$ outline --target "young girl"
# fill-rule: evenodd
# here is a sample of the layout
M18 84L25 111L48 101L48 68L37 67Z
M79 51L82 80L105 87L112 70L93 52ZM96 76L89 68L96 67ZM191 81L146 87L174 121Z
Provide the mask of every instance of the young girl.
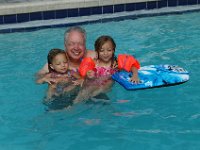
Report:
M133 75L130 80L135 83L139 83L138 73L139 65L138 61L131 56L129 55L120 55L117 61L114 54L115 52L116 45L113 39L109 36L100 36L95 42L95 49L97 56L98 57L94 60L90 59L92 58L87 58L83 59L79 69L81 76L85 78L85 80L84 85L85 85L76 98L74 102L75 103L80 102L78 101L86 100L99 94L102 93L106 92L111 87L113 83L112 76L115 72L119 70L124 69L128 71L132 71ZM133 60L131 61L128 60Z
M47 57L49 73L45 74L44 76L39 78L36 82L40 84L43 83L49 83L47 94L47 99L53 98L51 97L54 96L58 96L64 92L68 92L75 88L75 85L79 85L81 81L82 80L77 80L80 79L80 75L76 73L69 70L68 69L69 66L65 51L60 49L53 49L51 50L50 50Z

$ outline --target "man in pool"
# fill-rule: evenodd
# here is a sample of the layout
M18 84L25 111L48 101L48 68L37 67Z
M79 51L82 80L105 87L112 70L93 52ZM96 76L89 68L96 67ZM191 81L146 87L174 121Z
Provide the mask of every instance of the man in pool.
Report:
M86 49L86 32L83 28L79 27L75 26L77 27L72 27L67 30L64 35L64 42L66 55L69 59L69 69L77 72L82 59L85 57L90 57L95 58L96 56L96 55L95 51L89 50ZM48 68L48 64L46 63L42 69L36 74L39 76L41 76L49 72ZM48 79L50 80L47 82L51 82L52 79ZM52 81L52 82L56 82L54 81Z
M96 55L95 51L86 49L86 32L83 28L75 26L76 27L72 27L67 30L64 35L64 42L66 55L68 59L69 69L70 70L76 72L78 72L79 66L81 62L84 57L90 57L94 58L97 56ZM65 97L60 97L57 99L53 100L53 104L52 101L50 104L46 104L50 110L61 109L67 106L65 105L70 102L71 104L72 97L77 95L78 91L79 91L77 86L77 89L73 91L68 95L63 96ZM48 63L46 63L43 67L37 74L37 79L39 79L49 72L48 65ZM57 83L56 79L50 78L49 78L44 81L50 84L55 83ZM104 93L103 97L104 99L108 99L106 95ZM102 98L102 95L99 97Z

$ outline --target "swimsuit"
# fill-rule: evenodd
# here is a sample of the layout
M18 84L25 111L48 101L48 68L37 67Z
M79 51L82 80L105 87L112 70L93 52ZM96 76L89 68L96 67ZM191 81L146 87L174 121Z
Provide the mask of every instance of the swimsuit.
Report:
M112 73L113 75L116 71L116 70L110 67L102 67L96 66L95 69L95 79L94 79L88 83L92 84L90 85L95 85L97 86L104 85L112 80Z
M113 75L116 71L117 70L110 67L101 67L97 66L95 67L96 71L96 76L97 78L102 77L111 77L112 75L112 73Z
M73 70L68 70L67 72L63 74L54 72L51 73L51 78L56 78L63 77L67 79L66 82L62 82L57 84L56 88L56 92L58 93L62 93L65 87L69 86L70 84L71 86L71 82L69 82L77 79L72 75L76 72Z

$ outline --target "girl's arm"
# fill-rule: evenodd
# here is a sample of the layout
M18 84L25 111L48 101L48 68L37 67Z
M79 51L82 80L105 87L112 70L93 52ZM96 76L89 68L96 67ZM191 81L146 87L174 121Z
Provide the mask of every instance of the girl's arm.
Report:
M118 67L121 71L121 69L128 71L126 72L130 72L130 70L133 74L133 75L130 80L132 82L136 83L136 84L140 82L138 75L138 69L140 68L140 64L133 56L125 54L119 54L118 57Z
M136 83L136 84L140 82L138 75L138 69L134 66L132 66L131 70L133 74L131 78L130 77L130 81Z

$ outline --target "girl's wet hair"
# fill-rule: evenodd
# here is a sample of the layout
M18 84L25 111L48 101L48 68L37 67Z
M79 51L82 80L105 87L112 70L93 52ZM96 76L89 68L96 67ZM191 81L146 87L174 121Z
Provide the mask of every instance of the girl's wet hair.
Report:
M104 36L100 36L95 42L95 51L96 51L98 56L97 57L99 60L99 52L104 44L109 41L112 43L114 54L113 52L111 67L113 66L114 62L116 59L115 54L114 56L116 46L115 42L112 37L107 35L102 35Z
M54 72L54 71L50 66L51 63L52 65L53 60L58 54L62 54L66 55L65 51L61 49L55 48L53 50L52 48L49 52L47 57L48 65L49 72Z

